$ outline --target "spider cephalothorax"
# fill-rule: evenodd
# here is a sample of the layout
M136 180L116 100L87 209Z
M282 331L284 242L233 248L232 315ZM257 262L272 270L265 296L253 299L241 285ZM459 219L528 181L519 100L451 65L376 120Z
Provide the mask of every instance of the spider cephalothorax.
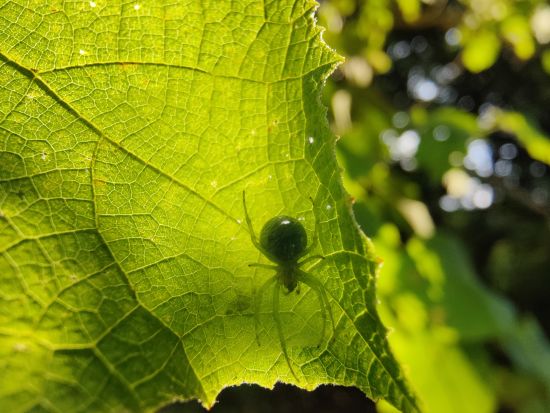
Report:
M260 234L260 244L269 255L268 258L275 262L280 264L293 263L302 256L307 246L307 234L302 224L294 218L283 215L272 218L264 224Z

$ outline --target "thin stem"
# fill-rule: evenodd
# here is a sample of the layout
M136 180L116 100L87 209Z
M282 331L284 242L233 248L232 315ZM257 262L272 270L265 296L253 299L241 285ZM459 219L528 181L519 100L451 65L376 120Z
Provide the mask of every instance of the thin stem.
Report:
M298 263L298 268L302 267L303 266L307 263L316 260L324 260L325 258L324 256L320 255L313 255L309 257Z
M246 205L245 192L244 190L243 193L243 206L245 215L245 219L247 224L251 239L252 242L257 249L265 256L269 258L269 254L265 251L258 241L252 225L251 219L250 219Z
M258 263L249 263L248 266L251 267L255 267L268 269L277 270L278 268L278 266L274 265Z

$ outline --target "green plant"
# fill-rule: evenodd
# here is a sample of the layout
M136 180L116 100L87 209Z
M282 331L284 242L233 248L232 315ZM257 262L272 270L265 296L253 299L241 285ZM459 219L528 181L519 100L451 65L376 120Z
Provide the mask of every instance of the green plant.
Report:
M0 405L3 411L152 411L176 399L199 398L205 406L211 406L222 388L248 381L269 387L279 380L311 389L324 382L356 386L373 398L385 398L404 411L416 411L416 405L387 346L386 334L375 309L374 271L377 265L370 242L359 232L350 212L349 200L341 187L333 142L318 95L324 81L341 59L322 42L312 17L314 2L281 0L274 2L244 1L142 2L4 2L0 7L0 286ZM243 223L240 195L245 188L255 194L249 215L261 222L284 211L311 224L313 215L319 219L319 249L326 258L318 270L338 322L337 331L321 352L316 347L317 296L310 290L281 302L279 323L263 320L269 339L256 346L253 303L256 277L246 264L258 260ZM269 333L284 323L293 334L285 339L289 355ZM295 375L284 358L293 360ZM317 202L311 212L310 194Z

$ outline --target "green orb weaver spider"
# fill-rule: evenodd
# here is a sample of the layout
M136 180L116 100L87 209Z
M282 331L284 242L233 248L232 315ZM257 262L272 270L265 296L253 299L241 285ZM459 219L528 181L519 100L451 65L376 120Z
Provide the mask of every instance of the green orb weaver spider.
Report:
M291 364L284 336L279 309L280 293L281 286L285 287L288 295L294 291L299 292L299 282L303 283L310 287L316 294L320 304L322 317L322 327L320 345L325 336L327 311L330 317L333 331L335 330L335 324L329 302L323 284L317 279L301 269L303 265L314 260L321 260L326 257L319 255L313 255L300 261L299 260L309 254L318 241L318 221L315 219L315 228L312 243L308 246L307 234L302 224L295 218L284 215L279 215L272 218L265 223L261 231L259 241L256 236L246 205L245 193L243 190L243 205L246 221L253 245L267 258L275 264L252 263L248 266L270 269L275 271L275 275L271 277L261 286L255 301L254 309L256 338L259 344L258 330L259 318L259 308L265 291L273 284L273 315L282 351L291 372L295 379L299 381Z

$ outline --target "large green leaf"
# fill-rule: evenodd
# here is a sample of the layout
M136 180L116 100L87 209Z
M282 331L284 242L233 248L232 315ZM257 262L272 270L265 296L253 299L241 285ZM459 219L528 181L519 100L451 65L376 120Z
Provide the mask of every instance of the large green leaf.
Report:
M299 0L247 1L128 2L99 0L71 2L0 2L0 372L0 406L2 411L150 411L175 399L198 398L209 407L223 387L251 381L268 387L281 380L310 390L323 382L357 386L371 398L384 398L404 411L415 411L415 404L386 345L385 331L375 311L374 270L376 265L368 242L360 236L341 187L334 146L319 99L321 84L340 59L323 44L312 16L314 3ZM301 218L310 236L318 219L320 235L316 252L328 257L309 271L323 284L336 325L329 338L320 337L322 314L315 293L307 287L281 299L282 328L290 362L283 357L270 294L266 294L260 308L260 327L255 329L253 304L259 287L272 273L247 264L264 260L249 238L241 200L242 190L247 192L250 214L257 230L270 217L283 213Z

